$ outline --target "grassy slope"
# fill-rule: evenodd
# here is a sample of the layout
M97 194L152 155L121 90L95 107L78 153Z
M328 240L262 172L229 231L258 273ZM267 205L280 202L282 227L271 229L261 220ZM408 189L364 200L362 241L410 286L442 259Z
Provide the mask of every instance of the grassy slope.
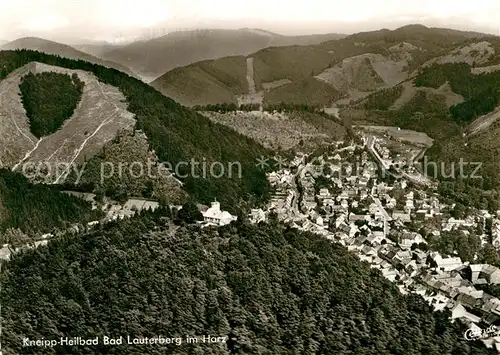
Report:
M242 168L242 178L230 178L226 175L221 178L198 178L191 176L189 168L189 177L185 179L185 187L198 201L207 203L217 197L225 205L234 207L238 204L250 201L254 198L260 199L265 198L269 186L263 172L254 165L258 156L271 154L254 141L238 134L229 128L211 122L206 118L180 105L144 83L117 71L81 61L75 61L31 51L23 51L11 52L0 52L0 66L5 65L6 70L11 71L31 61L36 61L48 64L93 72L100 80L121 90L129 103L128 110L136 115L138 129L143 130L148 137L150 144L162 162L169 162L174 166L182 162L190 162L192 158L199 162L220 162L227 167L228 162L239 163Z

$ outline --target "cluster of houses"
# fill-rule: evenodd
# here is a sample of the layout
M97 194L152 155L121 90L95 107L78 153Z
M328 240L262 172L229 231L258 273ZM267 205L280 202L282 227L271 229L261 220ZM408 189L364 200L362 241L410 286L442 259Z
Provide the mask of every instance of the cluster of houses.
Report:
M379 141L378 141L374 143L374 147L375 149L384 160L389 160L390 158L390 151L387 147L382 145Z

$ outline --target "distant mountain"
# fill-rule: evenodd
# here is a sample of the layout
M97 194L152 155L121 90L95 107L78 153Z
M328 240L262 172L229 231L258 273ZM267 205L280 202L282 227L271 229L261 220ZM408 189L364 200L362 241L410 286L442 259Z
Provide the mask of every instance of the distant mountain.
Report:
M444 46L459 42L465 39L477 38L491 36L484 33L469 31L463 31L451 29L431 27L431 28L418 24L412 24L393 30L383 29L375 31L362 32L347 36L346 39L357 40L365 43L369 42L392 41L407 41L409 40L426 42L430 44L432 43L438 46Z
M224 30L220 29L184 31L173 32L161 37L145 41L140 41L106 51L101 47L87 47L88 53L100 54L101 58L121 64L130 68L144 78L153 79L172 69L188 65L195 62L228 56L247 55L263 48L271 46L302 45L316 44L325 41L340 38L344 35L334 34L329 34L302 36L284 36L266 31L254 29ZM83 51L86 47L80 47Z
M77 60L83 60L92 63L119 70L133 76L134 74L125 66L112 61L103 60L87 53L78 50L68 45L36 37L26 37L17 39L11 42L6 43L0 46L0 50L8 50L25 49L34 50L67 58Z
M429 28L419 25L409 25L392 31L387 29L350 35L344 38L327 41L312 45L271 47L259 50L245 57L226 57L211 61L203 61L172 70L161 76L151 83L158 90L186 105L196 105L213 104L219 102L236 103L250 100L273 104L281 102L317 104L327 106L342 99L340 103L345 103L362 98L379 89L391 87L411 78L421 65L433 59L447 54L461 46L465 46L476 38L491 38L491 36L479 33L437 28ZM251 85L247 79L251 76L255 86L257 96L249 99Z

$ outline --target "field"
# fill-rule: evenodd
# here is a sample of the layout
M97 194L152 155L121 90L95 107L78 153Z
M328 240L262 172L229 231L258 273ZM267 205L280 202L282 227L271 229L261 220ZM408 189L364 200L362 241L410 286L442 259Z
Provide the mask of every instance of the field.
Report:
M399 129L398 127L384 126L357 126L360 128L370 131L387 134L389 136L394 139L418 145L423 145L429 147L433 145L433 139L426 134L422 132L412 131L414 130Z

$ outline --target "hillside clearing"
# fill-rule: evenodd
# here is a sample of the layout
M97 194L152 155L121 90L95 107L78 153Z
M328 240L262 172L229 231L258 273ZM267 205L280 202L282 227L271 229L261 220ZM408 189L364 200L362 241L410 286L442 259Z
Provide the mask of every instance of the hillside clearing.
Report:
M500 108L499 106L496 110L486 115L479 117L472 122L469 126L468 129L469 135L475 135L480 133L486 130L490 127L496 122L500 119Z
M393 86L407 79L408 75L406 68L408 64L406 60L402 58L397 61L386 58L379 54L368 53L344 59L341 63L327 69L315 77L330 84L338 91L345 92L350 88L354 87L362 91L370 91L385 86Z
M466 63L472 66L479 65L486 65L495 54L495 50L492 46L490 42L486 41L481 42L473 43L469 45L456 49L446 55L430 60L423 65L426 66L436 63L438 64L455 63Z

